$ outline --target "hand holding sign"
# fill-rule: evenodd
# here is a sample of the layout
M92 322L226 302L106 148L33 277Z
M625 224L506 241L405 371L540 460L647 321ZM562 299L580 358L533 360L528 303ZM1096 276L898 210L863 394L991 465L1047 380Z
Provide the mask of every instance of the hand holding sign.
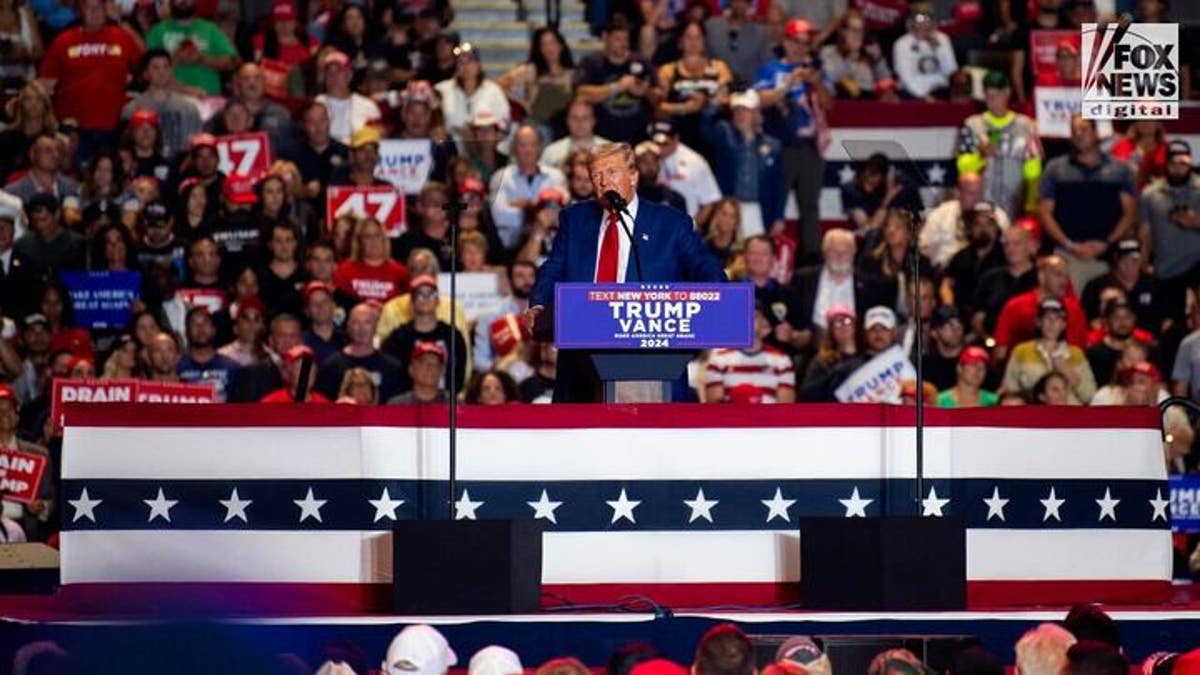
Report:
M272 155L269 138L265 132L257 132L217 137L217 149L219 161L219 170L226 175L226 180L231 182L241 191L252 191L255 183L268 173L272 160Z
M336 219L342 215L351 213L359 217L371 216L380 221L388 232L389 237L397 237L405 231L405 201L400 193L393 187L381 186L360 187L356 186L330 186L327 192L327 228L331 230Z

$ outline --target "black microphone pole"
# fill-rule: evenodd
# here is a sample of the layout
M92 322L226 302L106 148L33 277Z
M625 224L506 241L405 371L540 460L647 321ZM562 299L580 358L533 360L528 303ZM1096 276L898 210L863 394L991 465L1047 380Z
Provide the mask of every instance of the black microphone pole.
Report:
M924 388L925 380L923 364L924 348L923 332L924 328L921 313L920 282L920 252L919 248L920 214L915 210L910 210L910 242L908 254L911 259L911 275L913 287L913 307L910 312L913 318L916 330L914 343L917 397L916 395L915 427L916 483L917 487L916 506L918 517L923 515L922 500L924 496Z
M639 282L644 280L637 243L634 237L629 225L626 224L622 214L627 215L632 222L633 218L629 212L627 207L627 203L614 189L604 192L603 197L610 205L618 216L618 220L630 243L632 253Z
M448 347L449 408L448 431L448 481L449 497L447 503L447 519L453 521L455 517L454 509L457 475L457 378L458 358L456 345L458 336L456 320L457 270L457 238L460 212L468 206L456 196L441 206L448 216L450 241L450 307L449 311L450 337Z

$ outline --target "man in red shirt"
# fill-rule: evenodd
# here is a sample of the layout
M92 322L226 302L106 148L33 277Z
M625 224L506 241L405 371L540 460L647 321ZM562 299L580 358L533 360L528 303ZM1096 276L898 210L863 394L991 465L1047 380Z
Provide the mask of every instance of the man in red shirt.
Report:
M127 77L144 52L142 42L128 25L110 20L104 0L79 0L80 25L68 29L59 34L51 44L42 62L39 77L54 95L54 111L59 119L75 118L80 128L79 162L84 163L101 147L113 145L121 110L126 98Z
M300 380L303 360L307 358L311 361L315 358L314 353L310 348L304 345L296 345L287 350L283 356L283 370L285 386L270 392L259 400L263 403L296 403L294 396ZM329 403L329 399L313 389L316 380L317 364L313 363L310 367L306 398L303 402L310 403Z
M1060 256L1052 255L1040 260L1038 264L1038 287L1009 299L998 317L994 333L996 362L1001 363L1016 344L1036 337L1036 320L1039 303L1045 298L1053 298L1061 301L1066 311L1066 339L1068 343L1083 349L1086 345L1088 331L1086 317L1081 304L1070 287L1070 279L1065 261Z

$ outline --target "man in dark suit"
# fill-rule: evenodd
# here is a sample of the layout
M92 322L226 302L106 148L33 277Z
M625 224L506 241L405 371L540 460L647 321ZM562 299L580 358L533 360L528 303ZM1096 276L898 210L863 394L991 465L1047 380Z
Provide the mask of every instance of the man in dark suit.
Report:
M613 190L627 201L632 221L632 242L621 226L620 217L629 225L629 217L621 216L603 198L574 204L560 212L560 225L549 256L540 268L525 317L530 326L552 301L557 282L722 282L726 280L720 264L695 232L690 217L670 207L638 200L636 193L638 176L633 150L626 144L605 144L594 149L588 162L596 196ZM598 400L599 380L586 352L559 351L555 401L581 402Z
M0 205L0 316L6 315L18 320L34 310L37 294L30 291L41 278L34 265L26 258L14 250L15 221L19 216L14 209L6 205Z
M825 330L825 312L834 305L844 305L860 314L868 308L879 305L894 308L897 301L897 285L892 281L867 276L855 271L854 262L857 247L853 233L844 229L830 229L824 236L822 243L823 265L799 269L792 281L795 315L788 320L795 327L790 342L796 350L804 351L816 348L818 335Z

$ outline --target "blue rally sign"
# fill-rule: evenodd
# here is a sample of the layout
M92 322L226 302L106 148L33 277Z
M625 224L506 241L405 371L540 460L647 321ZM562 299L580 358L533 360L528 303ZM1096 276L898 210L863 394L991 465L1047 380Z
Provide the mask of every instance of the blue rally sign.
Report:
M1182 533L1191 533L1200 532L1200 475L1171 475L1169 479L1171 520L1173 530Z
M556 345L561 349L623 349L627 350L737 348L750 347L753 341L754 290L751 284L630 283L617 284L560 283L555 287L555 327Z

